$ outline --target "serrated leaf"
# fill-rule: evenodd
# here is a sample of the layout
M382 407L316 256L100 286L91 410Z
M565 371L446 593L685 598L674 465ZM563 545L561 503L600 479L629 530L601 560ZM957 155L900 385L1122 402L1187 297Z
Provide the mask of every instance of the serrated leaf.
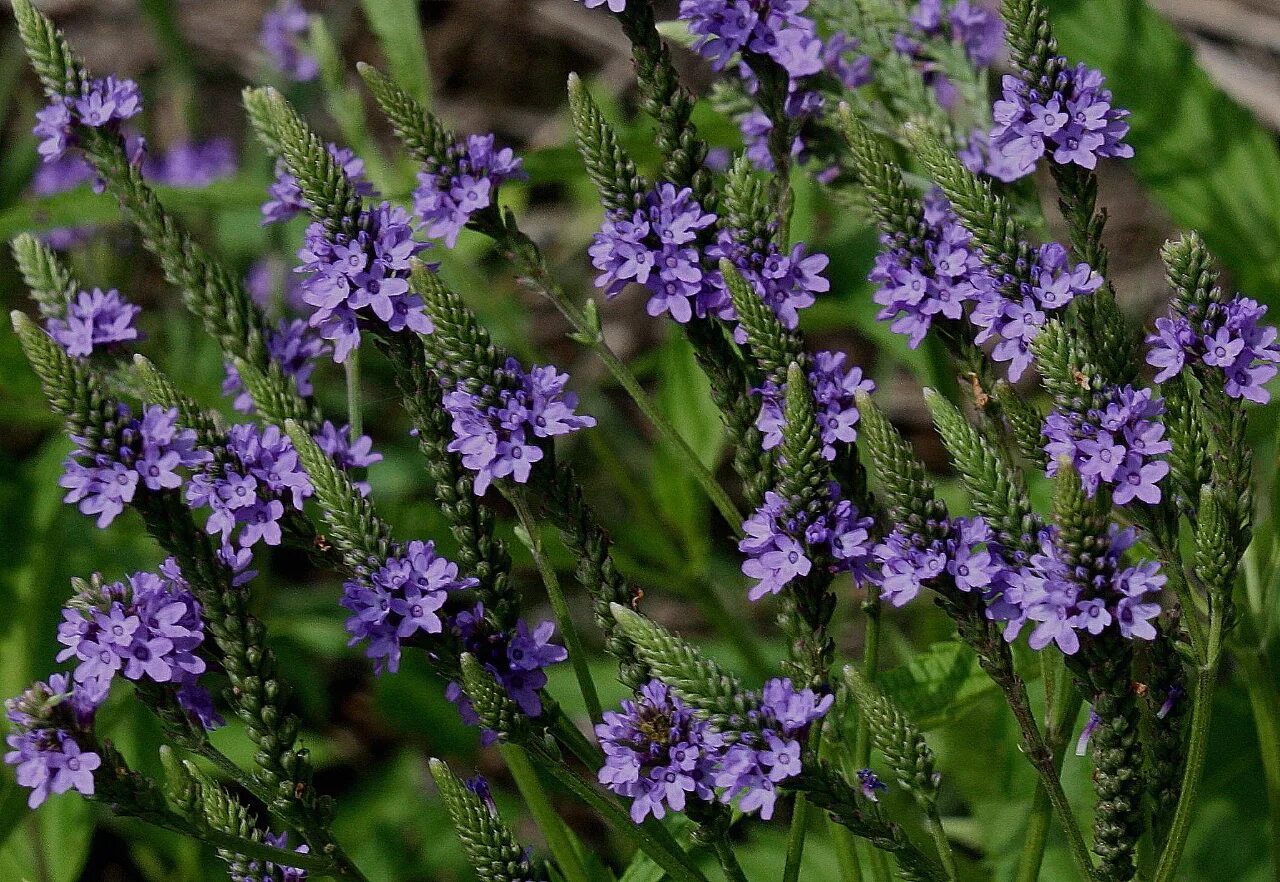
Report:
M915 655L906 663L879 675L875 683L897 702L921 730L929 730L955 720L997 688L980 666L976 655L970 647L958 641L943 641Z

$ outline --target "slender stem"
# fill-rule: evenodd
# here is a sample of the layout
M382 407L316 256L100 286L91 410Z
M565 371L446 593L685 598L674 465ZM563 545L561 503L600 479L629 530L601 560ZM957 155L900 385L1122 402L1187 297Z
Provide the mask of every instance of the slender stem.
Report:
M556 706L550 727L552 733L561 746L565 748L586 767L592 769L598 768L603 763L603 755L577 727L569 718L562 708Z
M348 421L350 429L350 436L353 443L363 434L362 427L362 412L360 388L360 354L358 348L353 348L344 363L346 382Z
M787 842L786 855L782 882L797 882L800 873L808 824L808 800L803 792L796 794ZM820 754L822 745L822 725L815 725L809 735L809 747L813 754Z
M746 877L734 853L726 832L725 835L716 836L713 843L713 847L722 869L727 882L747 882Z
M517 491L505 494L513 506L526 535L529 549L541 575L568 653L570 661L589 715L593 721L601 719L602 711L600 700L591 675L587 657L554 568L543 552L539 530L521 492Z
M1037 882L1043 861L1053 812L1048 793L1042 780L1037 780L1015 882ZM1082 699L1071 677L1056 677L1054 695L1048 702L1051 708L1048 739L1056 769L1060 772L1072 727L1078 715Z
M508 743L501 745L501 751L519 791L567 882L589 882L590 877L580 857L580 847L576 845L564 823L555 811L537 774L523 748L515 744Z
M861 673L867 682L874 684L878 671L881 622L881 607L880 588L868 584L863 608L867 618L864 636L864 647ZM871 743L869 723L864 714L859 714L855 745L855 761L859 768L867 768L870 763Z
M936 847L941 864L948 880L955 882L958 878L958 872L952 848L941 820L936 804L931 804L926 811L926 824Z
M1260 749L1271 820L1270 848L1274 879L1280 882L1280 682L1264 651L1255 653L1246 648L1236 648L1233 654L1242 671L1249 696Z

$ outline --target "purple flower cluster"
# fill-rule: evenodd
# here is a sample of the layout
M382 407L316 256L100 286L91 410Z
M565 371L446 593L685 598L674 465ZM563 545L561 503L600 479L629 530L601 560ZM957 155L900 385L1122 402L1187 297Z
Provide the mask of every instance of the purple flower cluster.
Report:
M652 317L667 313L678 323L688 323L695 313L702 316L722 310L728 298L717 271L704 266L698 234L716 224L716 216L702 209L689 188L678 190L671 183L664 183L647 195L645 207L630 213L616 212L606 219L589 250L593 265L602 272L595 282L612 298L631 282L645 285L652 293L646 309Z
M837 486L830 487L827 508L817 512L807 509L795 511L793 505L774 491L767 492L764 503L743 525L744 536L737 547L747 556L741 567L743 573L758 582L749 590L748 598L753 602L768 594L777 594L795 579L808 576L817 560L826 565L830 573L852 572L856 579L866 578L872 552L870 532L872 520L861 515L852 503L839 497Z
M253 860L233 867L230 874L231 882L304 882L308 877L307 871L295 868L276 865L272 862ZM289 837L287 831L276 835L268 832L263 837L264 844L279 849L289 849ZM293 849L297 854L309 854L309 846L304 843Z
M268 188L268 199L261 207L263 225L285 222L306 211L307 206L297 180L288 170L283 160L277 160L274 181ZM357 194L362 197L370 197L376 194L372 184L366 179L364 161L348 148L342 148L331 142L327 144L328 152L354 187Z
M877 775L869 768L857 770L856 775L861 792L866 799L872 802L879 802L878 792L888 791L888 785L881 781Z
M63 501L76 504L83 514L97 515L97 526L106 528L133 498L140 484L148 490L158 491L180 487L184 480L178 469L203 465L211 460L211 454L196 447L196 432L177 426L178 411L153 405L146 408L141 419L133 418L127 407L121 405L115 436L99 443L96 450L87 449L82 439L74 439L80 446L66 461L60 486L68 490Z
M351 427L344 423L340 428L328 420L325 420L319 432L313 435L313 439L325 454L341 469L348 471L355 469L366 468L382 460L382 454L372 450L372 439L365 434L353 440L351 436ZM362 481L357 481L353 484L362 496L367 496L370 491L369 483Z
M210 694L197 682L207 665L196 653L204 641L204 626L199 605L172 557L163 563L159 574L144 572L134 573L124 582L87 585L63 611L63 620L58 629L58 641L64 647L56 658L60 662L76 659L77 665L73 673L74 686L96 705L104 701L117 674L133 681L145 680L174 686L179 704L209 729L223 724L214 710Z
M222 457L191 477L186 493L187 504L193 508L207 508L211 511L206 524L207 533L220 535L223 545L248 549L260 541L273 546L282 542L281 522L287 508L301 511L304 499L312 495L313 489L290 439L275 426L261 428L252 424L238 424L230 428Z
M846 354L841 352L821 351L814 354L808 376L816 406L816 420L822 435L823 445L822 456L830 462L836 458L838 443L850 444L856 440L860 415L856 405L856 396L859 391L870 394L875 388L874 382L864 377L861 367L855 365L845 369ZM763 402L755 426L765 435L761 446L768 451L782 444L785 425L785 384L777 384L771 380L758 390Z
M958 156L967 169L976 174L985 174L1006 183L1012 183L1025 176L1018 161L1012 160L1000 150L992 147L989 131L978 127L971 132L966 146L959 151Z
M607 8L612 12L617 13L625 12L627 0L579 0L589 9L593 9L607 4Z
M128 302L115 288L106 291L96 288L91 291L82 291L69 301L64 316L50 318L47 322L48 333L73 357L89 357L96 347L105 348L115 344L140 339L134 323L142 308Z
M442 239L447 247L454 248L459 233L474 214L495 204L497 188L506 180L524 178L520 161L510 148L494 150L495 137L491 135L470 135L464 141L451 145L444 156L436 157L433 169L417 174L419 185L414 192L414 208L426 226L426 234L431 238Z
M316 59L303 51L303 42L309 34L310 22L308 14L297 0L282 0L264 15L260 35L260 43L277 69L291 80L303 82L315 79L319 73L319 65Z
M937 315L957 321L964 316L964 303L978 301L992 290L994 283L968 230L964 228L941 192L935 188L926 195L923 204L924 234L922 238L908 238L900 234L882 236L884 249L878 254L868 278L879 286L872 298L883 307L877 319L892 320L891 331L908 335L909 348L919 347Z
M461 651L471 654L503 687L522 712L531 717L540 716L543 710L539 692L548 683L545 668L569 658L565 648L551 642L555 629L554 622L544 621L531 631L525 620L518 620L514 629L501 630L486 616L483 604L477 603L473 608L459 612L451 621L450 630L460 643ZM456 705L463 720L470 725L480 725L480 719L460 683L452 682L446 688L446 697ZM492 743L496 734L486 730L481 737L484 743Z
M1158 483L1171 470L1168 462L1156 458L1172 450L1172 444L1164 438L1165 425L1159 420L1165 411L1163 399L1153 397L1150 390L1136 390L1131 386L1109 388L1095 396L1094 405L1086 413L1054 412L1047 417L1042 431L1047 441L1044 448L1048 458L1047 475L1054 476L1064 460L1077 472L1087 495L1093 496L1102 482L1114 485L1113 501L1123 506L1136 498L1151 505L1160 502L1161 493Z
M1102 286L1104 279L1085 263L1069 266L1067 250L1057 243L1046 243L1039 248L1023 278L1005 280L981 296L970 316L970 321L980 329L974 341L979 344L995 341L992 356L996 362L1009 362L1009 378L1015 382L1032 363L1031 343L1050 314L1061 310L1076 297L1091 294ZM1016 299L1008 297L1005 292L1015 289L1019 292Z
M316 366L315 360L327 352L327 345L300 319L281 319L276 328L266 332L266 343L269 357L281 370L284 376L292 380L298 395L308 398L314 391L310 378ZM235 410L245 413L253 413L254 403L234 364L228 362L225 366L225 377L222 384L223 395L234 396L233 405Z
M1104 78L1100 72L1081 64L1074 68L1068 67L1065 59L1059 59L1059 72L1050 80L1046 78L1033 85L1016 76L1003 76L1003 97L993 105L995 125L989 138L992 148L1002 153L1005 160L1018 170L1018 178L1030 174L1039 160L1047 154L1058 165L1076 165L1088 169L1095 168L1100 158L1129 158L1134 150L1122 140L1128 132L1127 110L1113 108L1111 92L1103 88Z
M718 235L716 245L707 251L712 258L727 258L752 286L757 294L773 311L784 327L793 330L799 326L799 310L814 305L816 295L830 290L830 282L822 274L830 260L822 253L809 254L804 243L796 243L789 253L783 252L773 238L751 237L745 231L724 228ZM726 292L723 298L724 306L716 313L727 320L737 319ZM739 327L734 334L739 343L746 343L746 331ZM710 281L719 282L721 277L715 273Z
M833 694L819 695L811 689L796 690L789 678L774 678L764 685L759 706L748 713L746 719L738 722L739 738L726 749L714 783L724 789L721 798L726 803L738 799L738 810L748 814L758 811L763 819L771 818L777 797L776 785L802 772L802 759L806 733L812 724L826 715L835 700Z
M1154 381L1163 383L1183 370L1188 361L1221 371L1225 377L1224 390L1229 397L1267 404L1271 397L1264 384L1275 377L1280 359L1280 348L1276 347L1277 329L1273 326L1260 324L1268 308L1251 299L1239 295L1226 302L1212 302L1203 310L1193 306L1156 321L1156 333L1146 338L1150 347L1146 362L1160 369Z
M204 141L186 141L176 144L158 156L147 156L142 163L143 174L150 182L176 187L202 187L235 174L237 166L234 146L229 138L219 137Z
M900 528L894 530L874 549L875 556L881 566L877 579L884 598L897 608L916 598L921 589L944 580L964 592L980 592L987 601L994 601L1001 597L1013 577L1003 552L986 522L981 517L950 519L940 538L932 538Z
M679 15L695 38L694 49L710 60L715 70L722 70L737 53L744 52L767 56L794 78L817 74L823 67L822 42L817 35L815 22L801 14L809 6L809 0L682 0Z
M539 440L567 434L596 425L593 416L575 414L577 395L564 390L569 378L551 366L535 366L527 373L515 358L509 358L491 385L472 394L461 381L458 388L444 396L444 407L451 417L454 438L447 447L449 451L461 454L463 466L476 473L474 493L483 496L493 480L509 476L518 483L527 483L534 463L543 459L544 453Z
M683 812L689 794L708 803L715 798L714 789L724 747L724 738L705 721L699 718L664 683L656 679L644 684L636 700L623 700L621 713L610 711L603 714L603 722L594 728L605 757L605 765L598 771L598 780L615 793L631 799L630 817L638 824L651 814L661 820L669 809Z
M963 47L969 62L978 68L989 68L997 59L1003 47L1004 25L1000 15L977 0L919 0L908 19L919 34L932 39L942 39Z
M44 162L52 162L59 159L78 142L74 130L76 125L94 128L106 128L117 132L119 123L134 117L142 110L141 94L137 84L130 80L118 80L111 76L86 82L79 97L58 97L36 114L37 123L32 132L40 139L37 149Z
M1031 557L1030 565L1020 570L998 603L989 611L994 619L1008 620L1005 638L1013 642L1028 622L1035 624L1028 641L1031 648L1038 650L1054 642L1068 656L1080 651L1080 631L1096 637L1113 626L1123 638L1149 640L1156 638L1156 630L1151 621L1160 613L1160 605L1155 602L1167 579L1153 560L1122 568L1120 557L1138 541L1134 528L1121 530L1113 524L1107 550L1089 567L1068 567L1055 544L1055 536L1047 531L1041 535L1041 551Z
M33 809L41 805L51 793L60 794L73 789L86 796L95 794L94 772L102 762L97 752L84 750L77 739L90 737L97 703L64 674L53 674L47 682L36 682L21 695L6 702L6 717L13 727L6 740L11 750L4 755L4 762L16 767L17 784L31 790L27 804Z
M304 245L297 254L304 264L295 271L309 274L304 282L303 298L315 308L309 323L318 328L323 338L334 342L334 360L342 363L360 341L359 312L366 307L393 332L408 330L425 335L434 330L420 297L410 292L408 279L414 257L427 246L412 239L417 228L415 219L401 208L384 202L363 212L355 235L342 232L330 234L320 222L313 222L306 231Z
M351 636L349 646L367 642L366 655L374 661L376 671L398 672L402 641L420 631L425 634L443 633L444 623L439 613L449 592L475 587L477 579L459 577L457 565L437 554L433 543L415 540L395 549L379 566L345 583L342 605L353 614L345 624Z

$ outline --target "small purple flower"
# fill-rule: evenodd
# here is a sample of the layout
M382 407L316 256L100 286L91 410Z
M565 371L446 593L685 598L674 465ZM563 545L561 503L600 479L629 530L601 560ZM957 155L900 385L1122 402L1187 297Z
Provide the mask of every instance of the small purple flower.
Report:
M317 434L312 437L321 449L340 468L347 471L367 467L382 460L382 454L372 450L372 439L365 434L352 441L350 426L345 424L339 428L327 419ZM370 489L368 482L357 481L353 484L362 496L368 496Z
M830 291L830 282L823 274L830 260L822 253L809 254L803 243L796 243L789 252L783 252L772 237L762 242L745 231L727 228L720 231L716 245L707 251L712 258L727 258L756 292L757 296L769 306L784 327L793 330L799 326L799 311L814 304L816 295ZM737 320L726 291L723 297L724 306L716 313L727 320ZM746 343L746 331L739 326L734 333L739 343ZM708 281L720 282L719 274L713 274Z
M447 450L460 454L465 468L476 473L474 488L476 495L484 495L493 479L510 477L518 483L527 483L534 464L543 458L542 439L568 434L595 425L594 417L576 414L577 395L564 390L569 378L549 366L536 366L528 372L512 357L497 374L495 383L478 394L471 393L463 383L444 396L444 406L451 417L454 438Z
M1160 369L1154 381L1161 384L1181 372L1188 361L1199 368L1211 368L1202 372L1205 376L1220 374L1223 389L1229 397L1263 403L1270 401L1270 394L1263 385L1275 377L1280 359L1280 347L1276 347L1277 329L1273 326L1260 324L1268 309L1252 299L1237 295L1229 300L1213 299L1203 311L1197 306L1176 307L1172 315L1156 320L1156 333L1148 336L1147 362Z
M587 9L592 9L607 5L608 10L614 13L620 13L626 10L626 0L581 0Z
M328 345L309 329L307 322L300 319L281 319L276 328L266 331L266 342L269 358L278 366L285 377L291 379L299 396L310 397L314 391L310 378L316 367L315 360L328 352ZM243 413L251 413L255 410L252 398L233 363L226 363L225 368L226 374L222 384L223 395L233 396L233 408Z
M506 180L525 178L520 161L510 148L494 150L494 135L471 135L461 142L451 145L443 157L435 157L431 168L418 173L419 186L414 193L414 209L424 222L427 237L443 240L447 248L455 247L458 234L475 214L495 204L497 188Z
M204 141L183 141L172 146L162 155L145 157L142 164L143 176L153 183L176 187L202 187L235 174L237 166L234 145L228 138L219 137Z
M873 802L879 802L878 792L888 791L888 785L881 781L875 773L868 767L857 771L856 775L860 789L864 797Z
M264 15L260 35L260 43L277 69L291 80L303 82L315 79L319 73L319 64L315 58L303 51L304 42L310 31L309 15L297 0L280 0L275 7Z
M695 38L694 49L711 60L714 70L723 70L732 57L741 52L767 56L783 68L793 78L817 74L823 67L823 43L817 36L815 22L801 14L809 4L806 0L682 0L679 15Z
M60 97L52 99L50 104L36 114L37 123L32 132L40 139L38 151L44 162L53 162L62 158L69 148L77 146L75 127L79 125L91 128L105 128L115 132L119 131L119 123L129 119L141 112L141 96L137 84L130 80L120 80L109 76L85 82L81 95L74 97Z
M68 303L63 317L50 318L47 322L48 333L73 357L89 357L96 348L108 348L115 344L137 340L139 335L134 323L142 308L126 301L116 289L105 291L96 288L91 291L81 291Z
M230 882L304 882L308 877L307 871L295 868L279 865L266 861L251 860L234 865L240 869L231 871ZM289 839L287 831L277 835L268 832L263 835L263 843L274 848L287 850L289 846ZM309 846L304 843L293 849L297 854L309 854Z
M960 591L980 593L989 604L995 602L1003 593L1010 578L1009 563L986 522L981 517L969 518L960 517L933 526L936 539L910 532L904 527L895 528L873 552L880 563L879 581L883 597L896 607L901 607L916 597L922 588L935 586L937 580L945 580Z
M857 438L856 427L860 417L856 404L856 394L861 391L869 394L875 390L874 382L864 376L860 366L845 368L846 354L837 352L823 351L814 354L808 378L813 391L816 407L816 419L823 438L822 454L829 462L836 458L838 444L852 444ZM784 407L786 386L769 381L759 391L763 401L755 425L764 434L763 447L768 450L781 446L785 425Z
M269 199L261 207L263 225L285 222L306 211L307 206L296 178L288 170L283 160L277 160L274 181L268 188ZM368 198L376 195L373 186L365 177L364 161L348 148L342 148L331 142L327 146L327 150L353 186L357 195Z
M1081 732L1076 745L1076 756L1086 756L1088 745L1093 735L1101 723L1101 718L1091 705L1086 723Z

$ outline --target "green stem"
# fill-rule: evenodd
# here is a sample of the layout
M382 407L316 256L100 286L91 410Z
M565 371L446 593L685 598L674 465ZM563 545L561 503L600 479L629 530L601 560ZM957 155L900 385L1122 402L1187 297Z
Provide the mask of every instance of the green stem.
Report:
M362 427L362 413L360 387L360 356L358 348L352 350L348 355L344 365L346 384L348 421L350 429L350 437L353 442L363 434Z
M1264 651L1254 653L1246 649L1234 649L1233 655L1243 674L1248 692L1260 749L1271 820L1270 848L1274 880L1280 881L1280 681Z
M1043 781L1037 780L1015 882L1037 882L1043 862L1053 811L1048 792ZM1055 767L1060 773L1072 728L1078 715L1082 700L1071 677L1055 676L1055 689L1052 698L1047 698L1047 704L1051 707L1048 739Z
M725 835L715 836L713 847L722 869L727 882L747 882L745 875L734 853L726 832Z
M537 774L529 760L528 754L519 745L507 743L500 746L503 756L521 794L567 882L589 882L590 877L580 857L580 848L576 846L565 824L555 811Z
M554 612L576 678L590 718L594 721L602 719L602 707L591 674L587 657L554 568L544 554L538 529L521 491L504 493L511 503L524 530L530 552L539 570Z
M808 826L808 800L803 792L798 792L795 797L791 822L788 835L785 862L782 882L796 882L799 878ZM809 737L809 750L816 755L820 754L822 747L822 725L814 725Z
M936 805L931 804L926 811L926 824L934 842L944 871L948 880L955 882L958 878L958 870L956 865L952 848L947 836L938 811Z
M878 672L881 617L881 603L879 587L868 584L863 609L867 618L864 636L864 647L861 673L866 682L874 684ZM868 768L870 763L871 745L869 721L860 713L855 744L855 761L858 768Z

